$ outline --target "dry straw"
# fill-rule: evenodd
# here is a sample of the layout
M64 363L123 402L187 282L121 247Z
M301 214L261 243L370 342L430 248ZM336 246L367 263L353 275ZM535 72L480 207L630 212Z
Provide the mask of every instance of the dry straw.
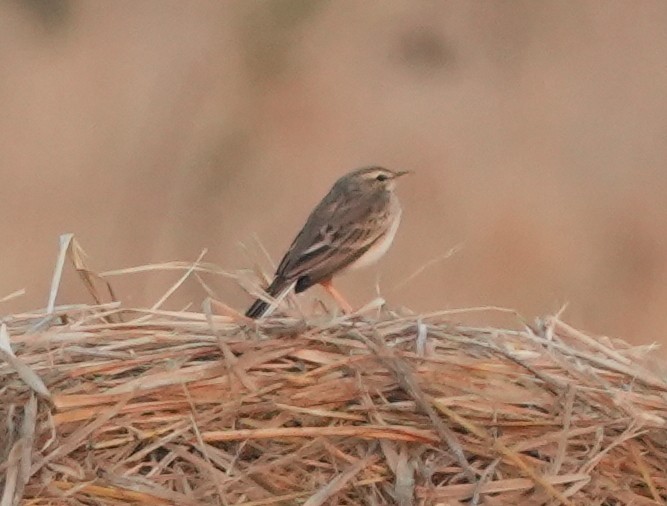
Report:
M659 505L667 501L667 381L646 365L644 349L578 332L555 316L517 330L466 327L449 323L450 314L401 315L372 308L350 317L272 318L258 325L218 303L205 304L203 312L167 311L161 306L186 277L214 268L200 263L159 266L185 270L169 292L151 309L126 309L116 302L102 302L98 279L86 268L75 239L64 236L47 309L4 317L0 338L0 506L62 504L85 505L149 504L154 505L388 504ZM70 258L97 301L63 308L55 304L65 258Z

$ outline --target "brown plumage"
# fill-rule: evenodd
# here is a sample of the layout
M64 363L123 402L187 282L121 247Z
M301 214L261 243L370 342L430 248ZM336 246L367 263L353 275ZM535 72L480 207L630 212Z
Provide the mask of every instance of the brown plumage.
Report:
M293 284L297 294L316 284L322 284L338 303L348 310L349 306L330 283L334 276L348 270L368 265L378 260L390 246L400 221L401 209L394 191L396 179L408 172L396 172L379 167L367 167L350 172L339 179L328 193L312 212L280 263L273 280L266 291L271 297L278 297ZM252 318L261 317L270 306L264 301L258 298L248 310L245 315Z

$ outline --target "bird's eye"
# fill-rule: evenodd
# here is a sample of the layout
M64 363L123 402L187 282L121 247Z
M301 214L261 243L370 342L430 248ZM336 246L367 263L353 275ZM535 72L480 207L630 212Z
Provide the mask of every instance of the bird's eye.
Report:
M379 181L384 181L388 179L388 177L387 176L383 174L380 174L376 176L376 180Z

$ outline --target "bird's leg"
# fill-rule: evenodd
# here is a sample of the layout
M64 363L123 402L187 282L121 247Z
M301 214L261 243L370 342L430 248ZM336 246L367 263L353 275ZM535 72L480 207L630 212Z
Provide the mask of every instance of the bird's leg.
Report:
M327 280L320 283L323 288L327 291L336 302L341 309L342 309L344 313L353 313L353 308L342 295L333 285L331 280Z

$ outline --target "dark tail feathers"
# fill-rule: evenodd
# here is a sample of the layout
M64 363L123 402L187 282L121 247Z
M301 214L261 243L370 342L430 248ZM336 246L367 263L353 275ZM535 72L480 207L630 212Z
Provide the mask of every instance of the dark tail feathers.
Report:
M265 313L269 306L268 303L261 299L257 299L250 307L246 312L244 316L254 319L261 317Z
M257 299L249 308L246 312L244 316L255 319L264 315L269 308L270 304L261 299ZM267 294L273 297L277 296L283 289L285 284L284 280L276 278L266 290Z

